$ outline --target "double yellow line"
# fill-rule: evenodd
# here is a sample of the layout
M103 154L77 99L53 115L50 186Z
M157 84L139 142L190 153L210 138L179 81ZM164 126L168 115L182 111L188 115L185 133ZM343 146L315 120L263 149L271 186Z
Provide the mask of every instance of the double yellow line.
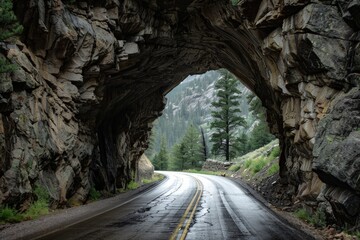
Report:
M170 238L170 240L178 240L176 239L184 240L188 232L190 225L195 214L195 212L201 198L203 191L203 186L201 182L197 179L195 178L197 186L195 194L187 208L185 212L181 218L179 223L176 228L172 234ZM181 232L182 229L182 234Z

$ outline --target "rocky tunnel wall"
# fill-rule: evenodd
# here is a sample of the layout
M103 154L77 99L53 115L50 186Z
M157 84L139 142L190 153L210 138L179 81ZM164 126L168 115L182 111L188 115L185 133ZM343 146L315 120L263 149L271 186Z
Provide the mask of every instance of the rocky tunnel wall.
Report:
M309 200L317 197L321 189L337 214L354 223L360 210L353 211L352 206L359 206L359 140L359 87L358 30L360 26L357 1L257 0L242 0L235 6L224 0L157 1L135 0L81 1L38 0L34 1L14 1L14 10L25 30L20 39L1 43L1 54L21 67L11 73L1 74L0 93L0 162L0 202L25 206L31 200L34 187L38 184L48 189L57 205L75 201L84 201L91 186L110 191L125 185L136 173L137 160L145 149L152 122L160 115L165 104L163 97L189 74L201 73L211 69L226 68L232 72L261 99L267 110L267 118L271 131L279 138L282 151L280 162L280 175L287 181L289 191L298 199Z

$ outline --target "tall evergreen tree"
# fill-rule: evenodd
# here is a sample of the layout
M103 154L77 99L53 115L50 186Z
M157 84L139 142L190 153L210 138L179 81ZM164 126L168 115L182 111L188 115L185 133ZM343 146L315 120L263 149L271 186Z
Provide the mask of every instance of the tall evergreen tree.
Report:
M248 96L248 102L250 106L249 110L250 110L252 114L258 121L254 128L250 134L250 136L248 140L249 150L254 150L265 145L274 139L275 139L274 135L271 134L268 127L266 120L266 111L264 107L262 105L260 99L253 94L252 94Z
M213 120L210 125L211 129L215 130L211 137L210 141L213 142L212 153L215 155L221 155L225 156L226 161L229 161L231 157L233 157L235 153L235 149L233 149L233 145L235 140L235 133L237 128L246 124L244 118L239 115L241 111L239 107L240 105L239 100L241 92L238 88L238 80L227 71L223 72L223 76L216 82L215 87L217 99L211 103L216 108L212 113Z
M188 128L182 141L185 147L185 150L184 155L186 158L191 168L198 169L196 168L201 168L203 159L201 153L200 135L198 131L192 123Z
M165 137L162 137L160 146L160 150L158 154L155 155L152 162L156 170L167 170L168 168L168 163L169 155L168 157L166 142Z
M248 137L245 132L243 132L237 137L236 142L237 143L233 146L236 148L237 156L241 156L249 152L249 141Z
M173 147L172 152L171 164L170 169L173 170L181 171L187 168L187 160L184 154L185 152L185 147L183 143L182 142L177 144L176 143Z
M200 141L200 135L198 130L191 124L188 128L184 136L178 144L174 145L172 155L173 153L172 162L172 169L175 170L193 169L197 169L201 168L204 160L202 153L202 149Z

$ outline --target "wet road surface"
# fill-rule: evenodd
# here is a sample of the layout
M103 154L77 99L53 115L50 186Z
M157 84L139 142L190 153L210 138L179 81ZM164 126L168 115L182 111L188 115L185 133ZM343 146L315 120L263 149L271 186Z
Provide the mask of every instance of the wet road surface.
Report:
M204 239L214 240L226 239L313 239L300 231L295 229L280 219L270 210L244 190L235 182L223 177L197 174L169 172L161 172L168 177L153 189L146 191L117 208L93 218L87 220L40 238L52 240L61 239L82 239L86 240L99 239L191 239L197 240Z

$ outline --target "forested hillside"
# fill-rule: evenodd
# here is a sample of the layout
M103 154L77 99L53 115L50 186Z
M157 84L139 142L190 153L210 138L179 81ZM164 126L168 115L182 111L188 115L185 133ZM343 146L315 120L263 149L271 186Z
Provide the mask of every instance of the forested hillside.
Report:
M159 153L161 142L165 148L170 149L183 138L187 129L191 124L198 130L200 136L200 130L203 129L206 146L210 153L211 145L209 138L212 133L210 127L210 123L212 119L211 113L214 109L211 103L216 99L216 95L214 86L216 80L220 79L221 73L218 71L209 71L204 74L190 76L174 89L166 96L167 100L167 104L162 116L155 121L153 131L150 147L146 154L152 159L155 153ZM245 118L247 124L245 128L241 127L238 130L239 145L247 145L247 137L252 131L256 125L260 122L256 114L251 113L249 99L251 100L253 95L246 87L239 83L238 87L241 93L240 102L241 116ZM238 154L247 152L246 149ZM249 148L248 145L243 148Z

